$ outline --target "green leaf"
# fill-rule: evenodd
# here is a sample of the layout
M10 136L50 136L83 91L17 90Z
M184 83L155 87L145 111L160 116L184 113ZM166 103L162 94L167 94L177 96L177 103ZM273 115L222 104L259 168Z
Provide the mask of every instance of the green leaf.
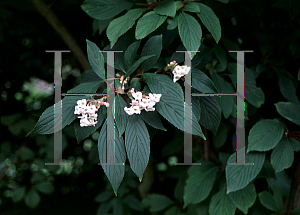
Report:
M98 140L98 150L100 163L109 163L107 162L121 163L125 164L126 156L124 145L123 137L118 137L117 132L118 134L118 129L116 128L110 127L112 128L107 128L107 120L106 120L103 125L100 132ZM116 195L117 195L117 191L123 179L125 171L125 165L101 165L105 173L111 184ZM109 143L114 142L114 157L113 155L114 160L110 161L107 160L107 144L111 144ZM113 133L112 129L116 129L114 130L115 135L114 140L112 139L107 141L107 132L111 132L112 135Z
M128 31L134 25L136 20L140 17L145 9L137 8L138 9L133 9L129 10L126 14L111 21L107 29L107 36L110 41L110 47L112 48L117 41L119 37Z
M128 105L124 99L118 94L115 97L115 118L116 126L118 129L119 133L119 137L121 137L124 132L127 125L128 118L128 114L124 111L124 107L128 107Z
M81 127L80 125L80 121L78 120L77 119L74 123L75 135L78 143L79 143L86 138L96 131L102 124L103 122L106 118L106 107L105 107L102 105L98 111L97 113L98 115L97 120L97 124L94 126L89 126Z
M288 141L292 144L294 151L298 152L300 149L300 141L297 140L293 138L288 138Z
M134 210L138 211L142 211L141 204L138 199L134 196L133 195L129 195L127 196L123 199L123 203L124 201L128 206Z
M155 55L151 55L149 56L144 56L140 58L136 61L131 66L127 71L124 76L124 78L129 77L138 67L142 62L154 56Z
M245 163L254 163L254 165L227 165L226 168L226 174L227 190L227 194L231 192L239 190L245 188L258 174L262 168L265 158L265 153L259 152L254 152L252 153L246 153L245 158ZM236 152L234 152L229 158L227 162L228 163L236 163Z
M106 20L112 18L121 12L125 10L130 8L133 4L133 3L127 0L116 0L112 1L100 0L85 0L81 7L89 16L95 19L102 20Z
M233 192L229 193L228 195L231 200L237 208L241 210L244 214L246 214L248 213L248 209L253 205L256 199L256 194L255 187L252 182L243 189Z
M103 55L100 51L96 44L88 40L86 40L87 44L87 53L89 62L92 69L102 80L105 80L106 72L104 66L104 59Z
M31 183L36 184L34 183L42 181L46 180L46 176L44 174L37 172L35 172L31 178Z
M199 70L194 67L192 69L192 87L203 93L217 93L217 90L211 79L209 78L208 77L206 74Z
M41 199L40 196L35 190L31 189L27 194L25 198L25 202L28 207L33 208L37 207L37 206L40 202Z
M213 136L213 143L214 147L219 148L223 146L225 144L227 137L230 127L224 123L222 121L217 131L216 136Z
M274 148L278 143L282 137L284 130L284 129L283 125L278 123L277 121L268 119L266 119L258 122L252 127L249 133L248 140L248 148L247 152L254 151L267 151Z
M67 91L67 93L80 93L85 94L92 93L96 93L98 88L104 83L106 82L103 80L100 81L97 81L82 83L72 89Z
M144 199L143 199L142 203L144 207L150 207L149 211L152 213L158 212L163 210L174 203L172 200L171 200L166 196L159 194L150 194Z
M139 78L133 78L130 82L130 87L135 89L135 91L140 91L141 89L141 85L139 81Z
M270 183L269 183L271 188L274 189L274 187L279 187L281 191L281 192L286 198L289 194L291 185L291 180L289 176L285 173L285 170L282 171L275 174L275 178L270 178Z
M49 194L53 192L54 191L54 187L52 183L46 181L35 185L35 188L42 193Z
M198 99L200 102L200 108L201 112L200 119L200 124L204 126L206 128L214 133L215 136L221 121L221 110L215 98L213 97L209 97L201 96L203 97L198 97Z
M93 37L95 34L99 29L99 35L101 35L103 31L107 28L109 24L112 20L112 18L110 19L104 20L100 20L94 19L92 26L93 26Z
M276 205L277 210L276 211L280 213L284 212L284 206L283 201L282 194L279 187L275 186L274 188L273 186L273 198Z
M268 192L266 191L264 191L258 194L258 196L260 201L262 205L268 209L276 212L277 211L277 207L272 195Z
M224 186L219 192L212 196L209 207L209 214L212 215L234 215L236 210L236 208L232 201L231 200L227 194L226 196L226 190Z
M92 70L87 70L83 72L81 76L81 83L89 82L102 81L104 81Z
M202 36L202 32L201 27L197 20L192 16L184 12L179 14L178 21L178 28L180 37L183 44L187 51L198 51L198 50L200 46ZM196 54L196 52L192 52L191 55L192 59Z
M147 59L142 63L141 67L143 72L145 72L152 68L155 63L156 63L160 56L162 48L162 35L156 35L158 36L154 36L149 39L144 46L142 51L141 56L143 56L156 55L152 57L148 59Z
M198 99L193 99L192 102L192 114L195 115L195 116L197 120L198 123L200 120L200 116L201 112L200 103Z
M107 215L107 213L112 207L112 206L111 202L107 202L105 203L100 205L97 211L97 215Z
M24 187L20 187L13 191L12 195L12 199L14 203L16 203L22 200L24 196L26 191L26 187L22 186Z
M167 30L171 30L175 29L178 25L178 16L177 14L174 18L170 17L168 17L167 22L168 23Z
M34 151L29 148L25 147L26 148L22 148L20 152L20 158L24 161L28 160L34 157L35 154Z
M230 115L234 107L236 98L234 97L236 96L220 96L216 97L218 103L221 108L222 111L225 118L228 118ZM231 94L235 93L235 92L231 84L218 75L214 72L211 73L212 77L212 80L216 87L218 92L221 93L226 93Z
M155 13L154 11L150 11L144 15L138 20L136 28L135 37L138 40L142 39L158 28L162 23L166 20L167 16L163 16Z
M176 13L176 5L174 1L175 0L164 0L157 4L158 5L154 8L154 12L160 15L162 15L174 17Z
M291 143L287 138L283 137L273 150L271 156L271 162L275 170L275 173L279 172L290 167L292 164L294 160L294 149L292 144Z
M200 8L200 14L197 14L202 22L212 35L216 42L217 43L218 43L221 37L221 28L220 23L218 18L212 10L212 9L205 5L201 3L198 3L198 7Z
M225 52L221 45L214 45L212 50L213 50L214 53L221 64L226 65L227 63L226 53Z
M54 106L52 105L43 112L34 128L25 136L36 134L51 134L60 130L60 126L58 125L54 130ZM62 99L63 100L55 104L58 105L62 105L62 129L66 126L73 122L77 117L74 113L76 102L81 99L86 98L85 96L66 96L66 97Z
M113 213L114 215L118 215L123 214L123 205L120 199L118 198L116 198L112 201L114 201L113 204L114 202Z
M187 2L190 4L186 4L182 9L182 11L186 11L191 12L200 13L200 8L196 2Z
M300 106L290 102L279 102L275 104L276 108L278 113L283 117L300 126Z
M150 139L147 128L145 124L141 118L137 115L132 115L128 117L128 121L125 133L125 143L127 155L128 158L130 163L130 166L133 171L140 179L143 178L143 174L147 166L149 160L150 152Z
M103 192L96 196L95 201L98 202L104 202L108 200L112 197L113 197L114 193L110 190L107 190Z
M140 43L140 41L135 41L137 42L132 43L126 50L124 54L124 62L126 70L128 70L128 69L133 62L136 57L137 51L139 47Z
M176 127L184 132L184 103L183 92L180 86L177 82L173 83L171 79L164 75L148 73L144 73L143 76L152 93L162 94L160 101L155 106L157 111L166 119ZM187 132L197 135L205 139L200 126L197 121L197 120L194 114L192 117L192 129L187 127Z
M265 100L264 93L261 88L257 87L256 86L255 76L251 70L247 68L245 68L245 98L249 103L258 108L263 104Z
M214 180L216 177L218 172L218 168L212 163L211 162L201 161L201 165L194 165L188 170L188 174L189 176L186 182L186 185L184 189L184 197L183 195L184 203L184 209L187 205L192 204L196 204L206 199L208 196L213 186L215 181Z
M145 111L141 111L140 117L148 124L153 127L157 129L164 130L162 131L167 131L162 124L162 123L156 111L151 111L147 112Z

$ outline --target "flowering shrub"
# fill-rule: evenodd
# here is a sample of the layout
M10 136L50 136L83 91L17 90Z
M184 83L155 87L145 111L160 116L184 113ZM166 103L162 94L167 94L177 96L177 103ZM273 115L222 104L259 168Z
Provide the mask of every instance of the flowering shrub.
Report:
M80 142L96 131L99 133L98 144L99 163L104 164L109 161L107 141L114 144L113 150L114 160L118 165L101 165L111 186L97 197L96 201L101 202L99 214L109 212L113 201L115 214L124 214L119 209L126 205L133 210L143 211L133 205L136 199L126 193L130 183L124 175L129 167L141 183L140 191L144 184L151 183L151 175L150 149L158 145L164 148L161 156L169 156L168 162L169 166L157 165L159 169L177 180L174 190L174 197L167 197L165 193L141 194L143 208L148 208L151 213L161 212L165 214L201 214L222 215L249 214L294 213L300 198L299 192L294 191L299 184L298 179L293 179L292 189L285 170L291 167L295 159L294 152L300 152L299 142L300 110L296 79L276 59L269 61L269 48L275 45L262 46L262 60L253 59L242 66L245 71L244 78L244 115L246 131L239 127L245 134L245 147L243 151L246 165L227 165L236 164L237 154L236 137L237 122L243 124L237 120L237 103L234 96L237 96L237 72L239 65L237 54L227 50L241 50L241 43L221 37L222 30L219 19L211 8L204 4L196 1L150 0L145 1L115 0L111 1L97 0L85 0L81 8L99 24L96 30L105 31L110 44L100 49L95 43L87 40L87 56L92 70L83 71L80 84L67 92L67 96L55 105L62 104L62 129L74 122L75 138ZM60 130L54 126L53 106L45 110L30 134L49 134ZM278 97L264 91L260 78L266 82L279 81ZM192 135L193 153L183 153L183 134ZM109 77L106 67L110 66L107 51L124 51L114 53L113 67L116 72L113 78ZM183 154L199 165L182 168L173 165L182 159ZM155 140L158 131L164 138L164 132L171 130L172 141ZM191 84L192 103L185 102L187 87ZM297 58L295 44L291 44L285 51ZM264 107L273 108L271 116L259 113ZM116 98L110 104L108 94L101 98L100 94L106 94L111 90ZM87 93L92 95L90 100L82 96L71 96L72 93ZM185 62L185 54L180 52L188 50L192 66ZM203 96L216 93L229 94L231 96ZM117 197L119 191L124 201L112 198L114 192ZM272 98L272 106L266 106L267 98ZM191 73L191 83L185 78ZM187 120L191 122L190 128L186 124ZM191 110L191 115L186 114L186 110ZM224 3L229 3L225 0L218 0ZM107 117L113 116L111 121Z

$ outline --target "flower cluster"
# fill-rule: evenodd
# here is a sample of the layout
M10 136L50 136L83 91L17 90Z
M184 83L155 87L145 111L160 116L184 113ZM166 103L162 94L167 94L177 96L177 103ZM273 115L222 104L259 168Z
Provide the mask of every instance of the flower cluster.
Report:
M125 88L125 84L127 84L127 81L128 83L130 77L128 77L125 79L124 80L124 76L120 76L119 72L118 74L117 72L116 77L120 77L118 78L120 81L121 85L121 89L124 90Z
M174 76L173 77L173 82L175 83L177 81L183 76L189 73L191 67L189 67L185 65L182 66L176 65L172 72Z
M169 63L171 64L167 64L167 65L164 69L165 71L170 70L172 70L173 76L174 74L173 79L174 84L177 81L183 76L189 73L189 72L191 68L191 67L186 66L188 65L179 66L178 63L177 64L175 60L171 62Z
M141 113L141 110L151 111L155 111L155 109L154 105L158 102L160 101L160 96L161 98L162 94L155 94L149 93L149 95L147 96L141 92L137 91L138 92L134 92L134 88L133 87L130 91L131 94L134 99L132 99L131 103L131 107L124 107L124 111L129 115L133 115L134 113L139 114Z
M88 126L95 126L97 123L96 119L97 121L98 114L96 113L100 107L100 105L104 105L107 107L109 107L109 103L102 101L106 98L103 98L99 100L94 100L90 101L85 99L79 100L77 102L77 106L75 106L75 109L74 114L83 114L77 117L80 118L80 125L81 127Z

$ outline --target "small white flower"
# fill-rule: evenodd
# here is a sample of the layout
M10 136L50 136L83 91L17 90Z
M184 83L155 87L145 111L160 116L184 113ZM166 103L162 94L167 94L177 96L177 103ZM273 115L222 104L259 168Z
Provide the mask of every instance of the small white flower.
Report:
M174 83L180 79L181 77L182 76L174 75L173 80Z
M124 111L129 115L133 115L134 113L133 109L131 108L124 107Z
M148 111L155 111L155 108L153 107L148 107L145 109L148 113Z
M133 106L132 108L134 112L134 113L139 114L141 113L140 107L138 106Z
M90 114L95 113L96 109L96 106L95 105L91 105L87 107L87 113L92 113Z
M77 104L79 107L83 107L86 106L87 102L86 99L81 99L83 100L79 100L78 99Z
M89 117L91 119L97 119L98 115L97 113L93 113L95 114L90 114Z
M138 99L136 100L141 100L142 98L142 93L141 92L137 92L132 94L133 98Z
M131 103L129 103L133 106L139 105L139 101L135 100L131 100Z
M153 94L153 97L155 102L159 102L162 95L163 94Z
M191 67L189 67L185 65L184 65L182 66L181 66L183 70L183 72L185 75L189 73Z

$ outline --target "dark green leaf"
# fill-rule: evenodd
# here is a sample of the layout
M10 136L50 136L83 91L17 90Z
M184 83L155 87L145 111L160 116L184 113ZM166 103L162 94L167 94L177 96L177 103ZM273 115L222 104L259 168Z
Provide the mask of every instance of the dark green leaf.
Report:
M186 4L182 9L182 11L186 11L191 12L200 13L200 8L196 2L189 2L189 4Z
M255 187L252 182L243 189L227 194L237 208L241 210L244 214L246 214L248 213L248 209L253 205L256 199L256 194Z
M192 87L203 93L217 93L217 90L211 79L204 73L201 71L193 67L192 70Z
M124 78L129 77L138 67L142 62L154 56L155 55L151 55L149 56L144 56L140 58L132 64L125 74Z
M26 187L22 186L24 187L20 187L13 191L12 195L12 199L14 203L16 203L22 200L24 196L26 191Z
M170 17L167 19L168 27L167 25L167 30L171 30L175 29L178 25L178 16L177 14L174 18Z
M300 126L300 106L290 102L279 102L275 104L277 110L279 114L283 117Z
M108 200L112 197L113 197L113 193L114 194L111 190L106 190L108 191L105 191L96 196L95 201L98 202L104 202Z
M99 35L101 35L103 31L107 28L109 24L112 20L112 18L110 19L104 20L100 20L94 19L92 26L93 26L93 37L95 34L99 29Z
M123 163L124 165L101 165L114 190L114 191L117 196L117 191L123 179L125 171L125 166L126 155L124 145L123 137L118 137L117 132L118 134L118 129L116 128L110 127L112 128L107 128L107 120L106 120L103 125L100 132L98 140L98 150L100 163L104 163L104 164L109 162L114 163ZM113 143L114 141L114 153L113 160L108 162L107 157L107 144ZM110 137L115 139L108 140L107 139L107 132L111 132L111 134L115 133L115 137ZM114 133L111 131L115 129Z
M279 172L290 167L292 164L294 160L294 149L292 144L291 143L287 138L283 137L273 150L271 156L271 162L275 170L275 173Z
M200 116L200 124L202 125L209 130L216 134L217 131L220 124L221 118L221 110L215 98L213 97L207 97L203 96L199 98L198 98L200 102L200 111L201 109Z
M161 211L163 210L172 204L173 204L173 201L172 201L167 197L163 195L159 194L150 194L144 199L143 200L142 204L146 207L150 207L149 211L152 213Z
M159 36L154 36L149 39L144 46L141 54L142 58L144 56L154 55L154 56L145 60L141 65L142 71L146 72L147 71L153 67L153 66L157 61L159 59L162 48L162 35L157 35Z
M188 174L189 176L186 182L186 185L184 189L184 197L183 195L184 203L184 207L192 203L192 204L196 204L202 201L207 198L213 186L215 181L214 180L217 175L218 171L218 169L213 163L204 161L201 161L201 165L194 165L188 170Z
M162 131L167 131L162 124L160 119L156 111L153 112L149 111L150 112L141 111L140 117L148 124L153 127L157 129L164 130Z
M158 14L168 16L174 17L176 13L176 5L174 1L175 0L166 0L162 1L158 4L157 5L154 9L154 13L155 12Z
M142 15L142 13L145 9L138 8L136 9L132 9L130 10L124 15L115 19L111 22L110 23L107 29L107 36L110 41L110 47L112 48L117 41L119 37L128 31L134 25L136 20Z
M98 88L104 83L105 83L104 80L100 80L102 81L97 81L82 83L77 86L76 87L72 89L67 91L67 93L80 93L85 94L92 93L96 93Z
M128 70L128 69L133 62L136 57L137 51L139 47L140 43L140 41L135 41L137 42L132 43L126 50L124 54L124 62L126 70Z
M266 191L264 191L258 194L258 196L260 201L262 205L268 209L276 212L277 211L277 207L272 195L268 192Z
M201 42L202 34L201 26L200 25L194 17L184 12L179 14L178 21L178 28L180 37L183 44L187 51L198 51ZM192 52L191 55L192 59L196 54L196 52Z
M200 9L200 14L198 14L199 17L201 21L209 31L212 35L216 42L218 43L221 37L221 28L220 23L218 18L212 10L207 6L201 3L198 3L198 5Z
M248 147L247 152L254 151L267 151L274 148L278 143L282 137L284 131L284 127L276 121L275 120L265 119L267 120L262 120L256 123L251 129L249 133L248 140Z
M138 40L142 39L158 28L162 23L166 20L167 16L163 16L155 13L154 11L150 11L144 15L138 20L136 28L135 37Z
M33 208L37 207L37 206L40 202L41 199L40 196L35 190L31 189L27 194L25 198L25 202L28 207Z
M141 89L141 85L139 81L139 78L133 78L130 82L130 88L134 88L135 92L138 91L142 90Z
M209 207L209 214L212 215L234 215L236 210L236 207L231 200L227 194L226 196L226 190L224 186L219 192L212 196Z
M220 63L226 65L227 63L226 53L225 52L221 45L214 45L213 50L213 51Z
M93 70L87 70L83 72L81 76L81 83L89 82L93 82L98 81L98 82L103 81Z
M252 163L255 165L228 165L227 164L226 169L227 194L228 193L242 189L245 187L257 176L261 169L263 165L265 158L265 153L260 152L257 152L253 153L246 153L245 158L245 163ZM236 163L236 152L234 152L229 158L227 162L228 163Z
M46 181L35 185L35 188L42 193L49 194L53 192L54 191L54 187L52 183Z
M131 7L133 3L127 0L116 0L112 1L100 0L85 0L81 7L89 16L95 19L104 20L106 20L112 18L121 12Z
M140 181L142 180L144 172L148 163L150 154L150 138L145 124L141 118L140 117L140 116L134 114L128 117L128 121L125 133L125 143L127 155L128 158L130 163L130 166L134 173L139 177Z
M104 66L104 59L103 55L100 51L96 44L88 40L86 40L87 44L87 53L89 62L92 69L102 80L105 80L106 74L106 72Z

